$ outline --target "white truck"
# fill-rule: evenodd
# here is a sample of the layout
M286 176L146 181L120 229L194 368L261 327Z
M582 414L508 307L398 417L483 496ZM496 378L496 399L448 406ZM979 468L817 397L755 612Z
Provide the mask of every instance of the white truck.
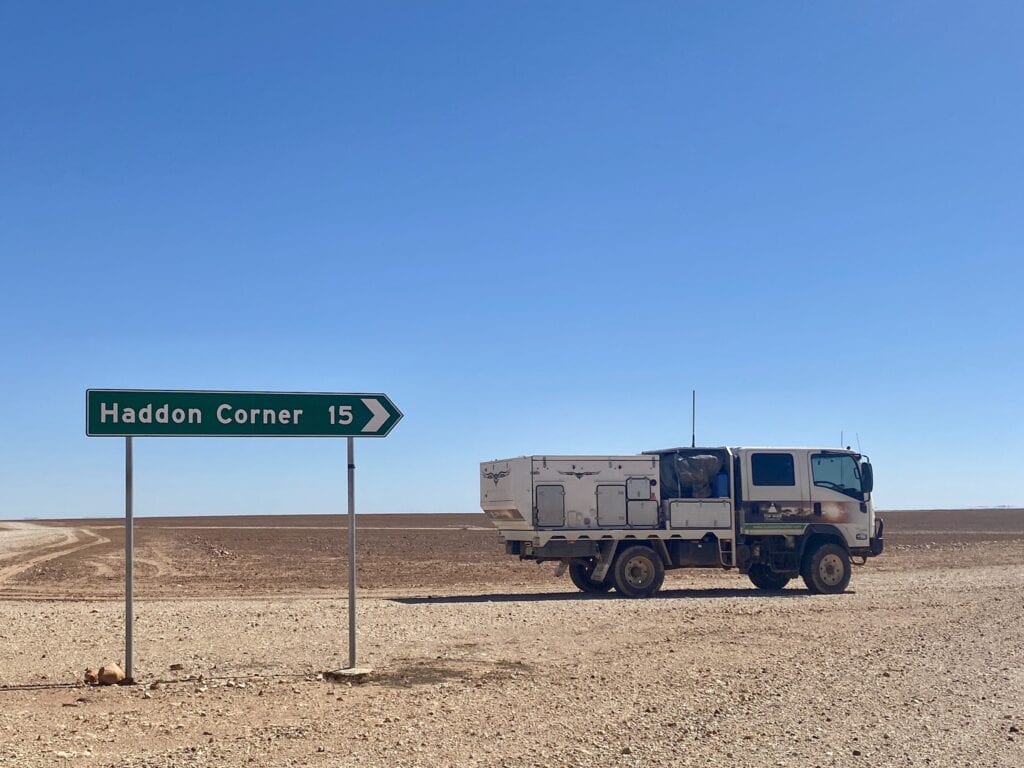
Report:
M861 564L884 551L883 521L876 518L872 504L873 470L867 457L848 449L691 447L651 451L629 456L529 456L481 463L481 508L498 530L508 553L527 560L560 562L559 573L567 568L574 584L583 592L605 592L613 588L627 597L647 597L659 591L667 569L690 567L738 568L761 590L780 591L798 574L812 593L842 593L851 579L851 563Z

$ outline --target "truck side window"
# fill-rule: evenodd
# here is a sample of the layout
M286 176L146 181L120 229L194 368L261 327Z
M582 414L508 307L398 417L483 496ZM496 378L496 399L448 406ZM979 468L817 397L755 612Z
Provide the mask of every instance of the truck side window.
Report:
M756 453L751 455L752 483L757 486L790 486L795 485L795 476L793 455L786 453Z

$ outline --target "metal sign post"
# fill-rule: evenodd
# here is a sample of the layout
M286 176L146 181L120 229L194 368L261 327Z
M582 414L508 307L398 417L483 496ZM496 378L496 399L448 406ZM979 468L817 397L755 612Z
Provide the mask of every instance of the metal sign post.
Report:
M386 395L361 393L321 393L90 389L86 393L86 435L91 436L124 436L125 441L125 682L134 682L133 667L134 614L133 601L134 550L133 509L133 436L247 437L347 437L348 485L349 622L348 667L324 674L327 679L358 679L370 671L356 668L356 557L354 437L386 437L404 415Z
M133 439L130 435L125 440L125 625L125 683L133 683L133 626L134 622L133 605L133 573L134 553L133 530Z
M355 521L355 487L354 438L347 437L348 475L348 575L349 597L348 614L349 620L348 665L349 669L355 669L356 665L356 544Z

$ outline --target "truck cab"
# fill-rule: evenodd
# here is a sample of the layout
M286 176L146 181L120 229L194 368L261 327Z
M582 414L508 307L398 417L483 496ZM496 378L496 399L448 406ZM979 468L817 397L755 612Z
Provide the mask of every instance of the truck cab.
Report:
M789 535L799 534L806 525L831 525L851 550L868 547L875 528L875 516L871 499L872 471L867 458L848 451L817 449L734 448L737 475L741 478L736 499L742 534L751 535L773 532Z
M873 470L868 458L850 450L818 449L735 448L737 470L740 477L737 500L739 534L742 541L737 550L737 564L742 570L792 576L805 573L808 552L827 541L844 550L846 557L869 557L882 553L882 522L876 518L871 497L873 486ZM847 585L849 569L839 569L836 582L830 586Z

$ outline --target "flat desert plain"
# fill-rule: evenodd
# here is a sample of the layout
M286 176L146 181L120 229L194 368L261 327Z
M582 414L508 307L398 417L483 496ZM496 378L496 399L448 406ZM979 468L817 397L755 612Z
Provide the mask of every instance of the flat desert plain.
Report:
M118 519L0 523L0 766L719 766L1022 766L1024 757L1024 510L900 511L885 514L887 551L856 572L847 594L810 596L797 581L780 596L760 593L733 571L670 572L661 596L646 600L583 596L549 564L539 566L506 556L497 535L481 515L399 515L358 517L359 662L375 669L367 681L354 685L325 682L319 674L347 660L346 533L343 516L143 518L136 524L136 685L99 688L80 685L84 668L123 660L123 527Z

